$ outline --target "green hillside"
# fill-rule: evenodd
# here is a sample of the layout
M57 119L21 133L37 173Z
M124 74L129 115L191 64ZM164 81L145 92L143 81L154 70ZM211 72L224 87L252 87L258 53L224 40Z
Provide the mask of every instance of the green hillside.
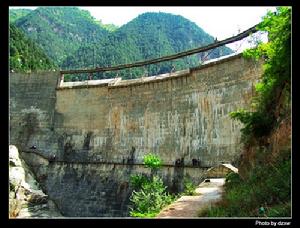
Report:
M9 63L11 71L23 72L27 72L41 70L45 70L54 69L55 67L51 60L47 56L34 42L25 36L25 34L14 25L10 23L9 30L10 41L9 44Z
M79 9L78 7L40 7L19 18L13 23L19 28L40 47L54 63L62 69L77 69L101 67L135 62L159 57L206 45L214 42L214 38L208 34L194 23L181 16L165 13L144 13L119 28L111 24L106 25L92 17L88 11ZM97 73L93 78L107 78L114 77L118 75L126 79L159 74L170 72L173 66L178 70L184 69L199 65L203 58L206 60L233 53L228 47L221 47L207 53L197 54L176 60L142 67L129 69L116 72ZM66 79L73 80L84 80L88 75L75 75Z
M31 12L33 11L30 9L10 9L9 12L9 19L10 23L14 22L19 19L25 16Z
M149 59L176 53L193 48L206 45L214 42L214 38L204 31L194 23L181 16L174 15L166 13L144 13L118 29L111 33L104 42L99 42L92 44L83 45L73 55L68 57L62 64L62 68L66 69L100 67L108 66L127 63ZM214 58L232 53L230 49L226 47L222 47L215 50L210 53L204 53L176 60L134 69L119 71L118 75L124 78L135 78L144 75L154 75L169 72L174 64L176 70L183 69L194 66L199 65L200 57L208 54L207 59ZM101 78L107 78L116 76L116 72L102 74L96 75Z
M102 41L108 33L108 31L100 26L93 18L88 11L82 10L76 7L40 7L15 22L16 26L24 31L24 33L37 43L56 64L60 65L65 58L72 55L78 48L84 44Z

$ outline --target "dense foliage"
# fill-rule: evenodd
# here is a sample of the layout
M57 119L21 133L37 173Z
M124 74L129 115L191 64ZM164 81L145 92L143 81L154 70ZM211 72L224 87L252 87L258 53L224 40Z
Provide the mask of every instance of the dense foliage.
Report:
M14 16L15 25L39 45L54 63L58 65L62 69L76 69L102 67L135 62L159 57L201 46L214 42L214 38L205 32L194 23L181 16L174 15L166 13L145 13L140 15L120 28L112 24L104 24L92 17L88 11L80 9L76 7L40 7L26 14L25 13L19 16ZM197 54L177 60L114 72L98 73L92 76L94 79L109 78L120 76L127 79L159 74L168 73L172 70L179 70L199 65L201 61L233 53L228 47L220 47L206 53ZM86 75L75 75L74 77L66 76L66 80L84 80L89 77ZM13 16L16 11L10 10Z
M198 195L198 193L196 191L197 186L190 180L191 179L186 178L184 180L184 188L182 193L181 194L181 195L185 195L190 196Z
M253 106L256 111L250 112L251 111L240 110L231 113L231 117L240 120L245 126L242 130L245 140L254 137L260 137L268 135L272 129L276 126L276 122L280 121L282 116L286 115L286 113L278 113L278 108L279 102L289 105L290 101L291 66L291 9L286 7L280 7L276 14L270 12L265 16L263 21L259 24L258 29L262 31L267 31L268 33L269 42L259 44L257 48L248 50L244 52L244 56L257 59L262 57L265 59L264 68L264 72L262 76L262 81L256 85L256 89L257 95L253 101ZM289 110L288 108L284 108L281 110Z
M122 64L154 58L171 54L197 47L206 45L214 42L214 38L205 32L194 23L181 16L174 15L166 13L144 13L108 35L107 39L102 42L84 44L78 49L74 55L68 57L62 64L62 68L88 68L110 66L118 64ZM230 49L226 47L221 47L207 53L202 53L176 60L132 69L115 72L99 73L94 76L97 78L109 78L117 76L121 76L126 79L150 75L155 75L170 72L173 66L178 70L198 65L200 61L201 57L213 58L232 53Z
M100 25L102 27L110 32L113 32L119 28L119 26L112 24L105 24L101 21L103 20L99 20L98 22Z
M10 24L9 31L10 38L9 47L10 55L9 62L10 70L21 72L27 72L41 70L48 70L56 68L54 65L42 50L31 40L25 36L25 34L12 24Z
M199 215L205 217L283 217L289 217L291 214L291 160L290 151L286 151L275 163L265 163L264 159L256 161L261 163L256 165L255 168L249 171L249 178L242 179L239 175L234 173L227 177L225 187L225 193L222 201L218 203L215 207L212 207L207 210L201 211ZM264 153L261 150L260 153ZM265 156L261 156L262 159Z
M85 44L89 44L102 41L108 33L108 31L100 26L90 14L88 11L80 9L76 7L40 7L23 17L15 21L16 26L24 31L25 34L36 42L55 63L60 65L66 57L70 56L81 46Z
M167 189L162 180L158 175L153 175L161 165L161 161L158 156L150 153L144 157L144 163L146 167L151 169L151 173L149 177L145 174L137 174L131 176L130 182L134 189L130 198L133 205L129 214L133 217L155 217L159 213L162 208L171 203L176 199L176 196L168 193L166 189Z
M25 16L31 12L33 10L29 9L10 9L9 12L9 21L10 23L14 22L20 18L24 17Z
M240 120L244 125L242 132L245 146L239 169L239 174L232 174L226 178L224 198L217 206L212 207L200 212L200 216L240 217L244 216L269 217L287 217L291 216L291 146L287 145L290 135L282 132L280 136L279 126L283 123L290 123L291 99L291 7L278 7L275 13L269 12L258 26L259 30L268 32L269 42L265 44L261 43L257 48L245 51L244 56L256 59L264 58L264 70L261 81L256 86L257 95L253 100L253 105L254 111L239 110L235 112L231 113L231 117ZM286 144L279 146L279 139ZM271 138L272 134L275 134L275 139ZM276 144L278 148L273 148Z
M175 200L175 197L168 193L166 190L167 187L163 184L163 182L161 178L157 176L153 176L152 178L146 179L141 184L140 190L134 190L130 198L130 199L134 206L129 214L133 217L153 217L157 215L163 207L171 203Z
M155 169L154 170L159 168L160 166L161 168L161 161L159 157L153 154L150 153L144 156L144 160L143 164L147 167L151 169Z

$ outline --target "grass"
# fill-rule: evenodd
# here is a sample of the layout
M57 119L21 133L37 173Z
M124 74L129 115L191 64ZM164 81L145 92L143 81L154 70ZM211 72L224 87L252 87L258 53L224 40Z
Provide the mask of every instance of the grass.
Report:
M290 154L282 153L281 157L273 164L258 164L249 172L249 176L243 180L236 174L227 177L225 185L225 192L222 201L213 206L207 208L199 212L199 217L289 217L291 213L291 204L290 200L291 196L291 159Z

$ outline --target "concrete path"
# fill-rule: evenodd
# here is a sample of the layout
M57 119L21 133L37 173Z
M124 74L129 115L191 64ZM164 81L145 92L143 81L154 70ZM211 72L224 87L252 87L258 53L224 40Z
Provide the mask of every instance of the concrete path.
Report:
M161 211L155 218L164 218L185 217L189 218L192 217L198 217L198 212L203 208L221 199L222 192L223 190L223 186L225 182L225 178L211 178L209 182L202 182L195 191L200 195L192 196L183 196L173 203Z

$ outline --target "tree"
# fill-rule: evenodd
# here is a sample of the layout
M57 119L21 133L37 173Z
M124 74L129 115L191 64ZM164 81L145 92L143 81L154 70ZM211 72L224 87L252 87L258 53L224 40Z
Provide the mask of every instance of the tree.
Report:
M54 69L55 66L41 49L30 39L20 30L13 24L10 24L9 31L9 40L10 38L9 47L9 58L10 70L21 72L35 71L40 70L47 70Z
M252 58L257 59L264 58L265 60L263 67L264 69L261 82L257 83L255 87L256 89L257 95L253 100L252 106L256 109L253 112L244 110L239 110L230 114L232 118L240 120L244 124L244 128L242 130L243 136L246 141L254 137L255 138L267 136L280 120L290 109L290 105L291 93L290 89L291 81L291 7L278 7L276 12L268 12L261 23L258 26L258 30L268 32L269 43L260 43L256 48L247 50L243 53L246 58ZM279 108L282 104L286 104L286 108Z

